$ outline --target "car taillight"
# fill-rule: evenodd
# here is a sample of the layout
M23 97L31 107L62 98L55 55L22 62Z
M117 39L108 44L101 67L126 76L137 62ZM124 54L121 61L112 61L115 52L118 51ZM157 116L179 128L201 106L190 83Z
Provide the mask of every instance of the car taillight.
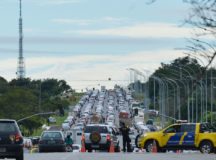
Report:
M18 133L16 134L15 135L15 142L19 142L22 141L22 136Z
M107 135L106 139L108 140L106 141L111 141L111 136L109 135Z
M44 144L44 142L45 141L41 140L40 139L39 144Z
M59 144L64 144L66 142L62 140L58 141L61 143Z

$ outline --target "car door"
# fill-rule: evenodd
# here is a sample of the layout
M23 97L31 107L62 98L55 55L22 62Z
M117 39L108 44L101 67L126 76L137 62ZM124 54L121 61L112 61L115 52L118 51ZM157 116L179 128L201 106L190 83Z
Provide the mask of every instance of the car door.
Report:
M162 140L164 144L164 146L169 147L178 146L180 141L183 134L181 131L181 125L173 125L171 126L164 131L162 139L163 137L163 140Z
M183 140L182 143L183 146L189 146L187 147L194 146L195 144L195 134L196 124L183 124L181 128L182 132L184 132L184 137L181 139Z

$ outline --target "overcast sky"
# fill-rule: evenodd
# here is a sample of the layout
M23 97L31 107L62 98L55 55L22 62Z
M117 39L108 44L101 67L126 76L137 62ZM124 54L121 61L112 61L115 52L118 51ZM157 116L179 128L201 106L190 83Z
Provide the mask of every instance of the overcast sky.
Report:
M122 84L128 83L129 79L129 73L126 68L135 68L144 72L144 68L153 71L159 66L161 62L168 62L183 55L181 51L174 49L186 46L186 42L185 38L189 38L191 34L191 29L182 25L188 14L189 6L180 0L162 0L150 5L146 4L147 0L23 0L23 17L24 39L24 54L26 65L26 76L35 79L53 78L64 79L75 89L80 89L89 88L99 84L111 86L115 83ZM0 75L9 80L16 77L16 72L18 52L18 26L19 0L0 0L0 19L1 23L0 38ZM92 81L87 80L106 80L110 77L114 80L122 80L118 82Z

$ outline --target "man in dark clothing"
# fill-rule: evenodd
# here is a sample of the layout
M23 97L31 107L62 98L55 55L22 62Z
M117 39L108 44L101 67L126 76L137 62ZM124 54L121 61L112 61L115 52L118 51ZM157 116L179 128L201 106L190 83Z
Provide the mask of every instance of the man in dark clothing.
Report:
M127 152L131 152L131 148L130 144L131 140L129 136L130 128L129 128L124 124L126 123L122 123L122 125L120 129L121 134L122 132L123 142L123 152L126 152L126 145L127 147Z

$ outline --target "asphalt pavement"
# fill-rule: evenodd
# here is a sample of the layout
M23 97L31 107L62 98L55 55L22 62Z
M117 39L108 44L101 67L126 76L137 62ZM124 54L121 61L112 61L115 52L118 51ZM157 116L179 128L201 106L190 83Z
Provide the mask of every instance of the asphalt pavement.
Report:
M153 153L155 154L143 153L96 153L44 153L42 154L25 154L25 160L111 160L109 159L116 160L216 160L216 155L214 154L206 155L198 153L185 153L181 154L173 153L159 154Z

